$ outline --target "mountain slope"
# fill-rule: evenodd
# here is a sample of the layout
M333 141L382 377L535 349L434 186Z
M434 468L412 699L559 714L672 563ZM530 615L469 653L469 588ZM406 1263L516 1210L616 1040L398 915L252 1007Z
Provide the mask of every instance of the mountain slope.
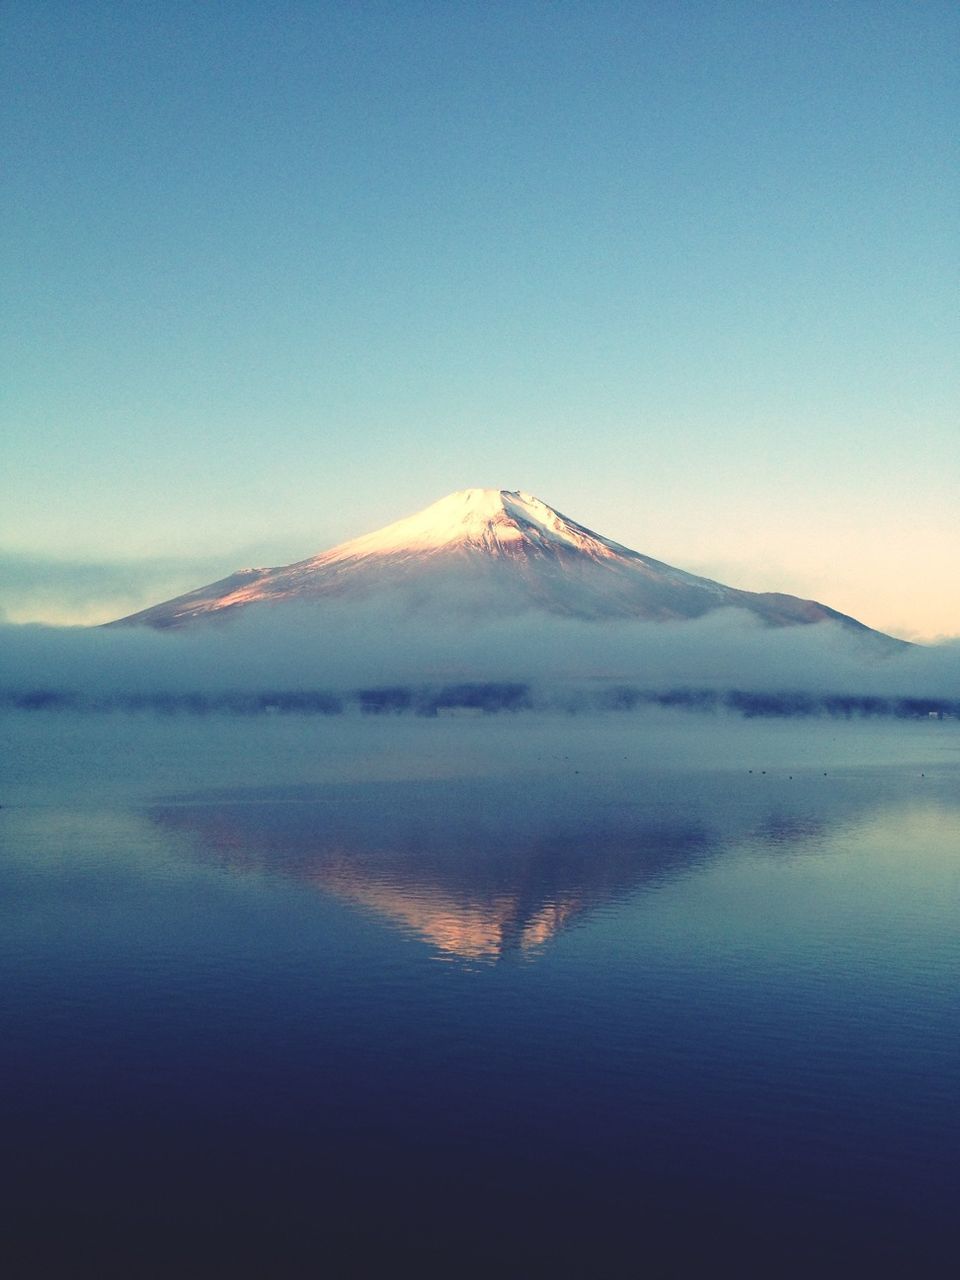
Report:
M498 615L528 609L592 620L615 618L670 620L696 618L721 607L746 609L764 622L776 626L834 621L868 635L879 635L862 624L822 604L784 594L746 592L683 571L643 555L585 528L527 493L493 489L469 489L454 493L416 514L303 561L275 568L243 569L229 577L109 624L143 624L162 629L228 616L253 605L388 596L409 608L428 607Z

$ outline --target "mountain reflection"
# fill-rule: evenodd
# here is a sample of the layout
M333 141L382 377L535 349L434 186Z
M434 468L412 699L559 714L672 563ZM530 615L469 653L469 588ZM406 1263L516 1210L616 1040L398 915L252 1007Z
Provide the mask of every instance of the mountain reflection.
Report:
M752 839L774 850L816 842L826 827L849 819L871 802L849 787L786 788L753 778L688 775L575 781L525 778L520 786L505 780L435 781L211 793L153 806L153 820L188 835L201 855L239 874L277 874L349 902L429 943L439 955L479 960L537 951L580 916L691 871L735 844Z
M547 903L528 920L522 917L522 905L517 897L502 896L488 904L459 901L451 895L427 886L405 887L361 879L354 874L342 873L319 873L311 879L318 887L381 915L430 943L441 952L469 959L495 958L508 949L531 950L544 944L581 905L577 899Z

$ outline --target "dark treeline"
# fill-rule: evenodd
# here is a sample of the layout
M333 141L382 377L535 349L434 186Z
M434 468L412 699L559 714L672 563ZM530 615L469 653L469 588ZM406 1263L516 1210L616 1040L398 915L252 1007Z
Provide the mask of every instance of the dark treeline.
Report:
M826 715L837 718L889 717L907 719L931 717L960 717L960 700L945 698L894 697L851 694L818 694L800 691L757 692L744 690L677 689L658 692L644 691L629 686L607 692L601 702L608 709L629 709L644 705L704 711L728 710L737 712L746 717L805 717Z
M723 691L693 688L653 691L625 685L538 691L530 684L514 682L476 682L438 686L390 686L356 689L342 694L320 690L286 690L191 692L121 692L88 694L67 690L0 691L0 708L31 711L136 712L203 715L207 714L258 715L271 714L336 715L358 711L365 715L411 714L428 717L456 713L488 714L537 710L575 712L636 710L652 707L710 713L731 712L747 718L770 717L896 718L901 719L960 718L960 700L934 697L895 697L853 694L819 694L797 691L760 692L738 689Z

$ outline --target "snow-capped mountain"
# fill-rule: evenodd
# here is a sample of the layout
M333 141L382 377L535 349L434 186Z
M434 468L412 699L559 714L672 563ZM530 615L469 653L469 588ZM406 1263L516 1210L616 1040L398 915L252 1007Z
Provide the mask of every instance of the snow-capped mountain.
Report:
M863 633L878 635L859 622L817 602L784 594L747 592L674 568L592 532L528 493L494 489L468 489L451 494L418 513L305 560L275 568L251 568L119 620L165 629L228 616L252 606L274 606L292 602L357 599L385 595L411 609L435 607L485 614L508 614L527 609L592 620L615 618L671 620L695 618L722 607L747 610L769 625L783 626L832 620Z

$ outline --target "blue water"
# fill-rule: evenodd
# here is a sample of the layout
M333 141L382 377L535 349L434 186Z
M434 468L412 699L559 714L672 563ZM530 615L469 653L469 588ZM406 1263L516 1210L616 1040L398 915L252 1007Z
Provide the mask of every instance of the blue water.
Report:
M691 717L503 717L464 722L33 715L6 717L0 820L0 961L2 968L4 1275L370 1275L412 1267L419 1274L949 1275L955 1261L960 1122L960 726L758 723Z

